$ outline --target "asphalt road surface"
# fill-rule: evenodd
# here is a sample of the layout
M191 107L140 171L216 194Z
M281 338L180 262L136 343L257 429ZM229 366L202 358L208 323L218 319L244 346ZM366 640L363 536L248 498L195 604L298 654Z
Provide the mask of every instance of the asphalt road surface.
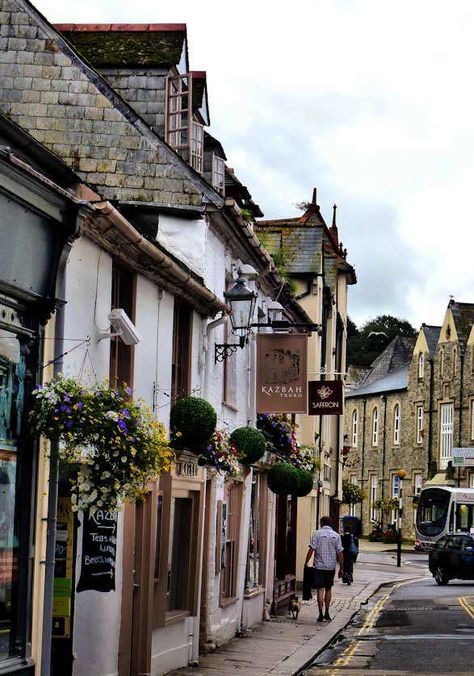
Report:
M359 613L335 643L320 655L311 667L304 672L306 676L335 675L376 674L418 674L474 674L474 583L457 580L452 581L446 586L438 586L431 576L383 588L370 600L366 608Z

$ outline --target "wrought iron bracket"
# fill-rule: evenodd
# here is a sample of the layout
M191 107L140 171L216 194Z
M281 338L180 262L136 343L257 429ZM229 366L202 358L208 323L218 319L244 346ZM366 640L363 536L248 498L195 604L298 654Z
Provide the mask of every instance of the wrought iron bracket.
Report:
M222 362L236 352L239 348L243 348L247 341L245 337L240 337L239 343L233 343L215 344L215 363Z

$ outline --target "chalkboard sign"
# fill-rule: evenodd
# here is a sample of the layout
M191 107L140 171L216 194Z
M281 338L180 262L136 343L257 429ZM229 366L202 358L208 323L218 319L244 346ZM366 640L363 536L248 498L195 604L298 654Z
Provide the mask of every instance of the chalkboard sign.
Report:
M97 510L93 515L84 514L81 566L80 578L77 587L77 591L93 590L103 592L107 592L115 589L116 542L117 530L117 512L111 512L103 510Z

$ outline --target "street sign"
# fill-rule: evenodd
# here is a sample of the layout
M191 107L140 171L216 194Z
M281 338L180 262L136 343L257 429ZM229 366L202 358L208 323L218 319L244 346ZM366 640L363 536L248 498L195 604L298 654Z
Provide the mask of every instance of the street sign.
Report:
M453 447L452 452L452 461L453 467L459 467L474 466L474 447Z

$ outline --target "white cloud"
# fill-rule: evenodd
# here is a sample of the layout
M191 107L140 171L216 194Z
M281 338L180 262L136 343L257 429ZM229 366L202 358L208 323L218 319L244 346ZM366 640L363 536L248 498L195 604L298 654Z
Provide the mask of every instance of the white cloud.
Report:
M310 198L312 187L317 184L323 212L329 220L333 200L339 204L340 234L349 252L349 260L356 265L359 283L350 293L350 312L358 322L381 312L408 318L414 324L441 322L450 293L463 302L474 301L472 255L474 240L469 203L474 177L472 158L474 154L474 99L470 66L474 60L474 5L471 0L397 0L295 0L291 3L245 0L231 6L218 0L182 0L177 6L170 3L83 0L72 5L56 0L38 0L37 6L51 22L187 22L192 68L208 70L212 132L220 139L235 170L269 218L295 215L294 203Z

